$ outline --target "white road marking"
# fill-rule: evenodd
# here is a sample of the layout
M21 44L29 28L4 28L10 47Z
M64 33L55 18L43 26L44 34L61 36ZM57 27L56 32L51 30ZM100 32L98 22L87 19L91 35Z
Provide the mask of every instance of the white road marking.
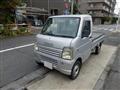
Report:
M3 50L0 51L0 53L6 52L9 51L18 49L30 46L34 45L34 43L30 43L32 44L29 44L21 46L11 48Z

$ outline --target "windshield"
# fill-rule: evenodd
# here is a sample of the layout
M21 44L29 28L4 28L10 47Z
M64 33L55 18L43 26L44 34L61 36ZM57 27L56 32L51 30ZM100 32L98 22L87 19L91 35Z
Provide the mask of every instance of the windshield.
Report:
M54 18L49 18L47 21L47 22L43 28L43 31L42 29L41 34L46 35L54 36L63 37L68 37L72 38L76 37L78 30L80 19L81 18L77 18L73 17L75 18L69 17L66 18L65 16L65 18L61 17L56 17Z

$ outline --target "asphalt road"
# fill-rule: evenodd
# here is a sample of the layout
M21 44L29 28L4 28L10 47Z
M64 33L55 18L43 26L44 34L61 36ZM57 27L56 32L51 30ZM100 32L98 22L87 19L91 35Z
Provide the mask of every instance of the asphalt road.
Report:
M17 49L15 49L3 52L0 53L0 68L1 66L0 71L0 86L4 85L22 77L25 75L26 75L38 69L39 67L35 62L36 57L34 55L33 50L33 46L31 45L29 46ZM8 39L0 40L0 51L21 46L30 44L35 42L35 35L30 35L32 36L26 36L22 37L12 38ZM106 44L115 45L116 47L119 43L120 45L120 40L119 36L113 34L113 35L110 35L111 33L112 29L115 30L115 25L111 26L113 25L108 26L110 25L103 26L99 25L100 26L95 26L94 29L105 34L110 36L106 38L105 43Z
M6 39L0 40L0 50L8 49L11 48L24 45L34 43L35 41L35 35L30 35L28 36L24 36L12 38L8 38Z
M7 84L8 83L17 79L21 78L23 76L27 74L28 74L36 70L40 67L35 62L36 57L34 56L34 53L33 53L33 45L31 45L26 47L22 47L22 48L15 49L15 47L23 46L24 45L30 44L34 42L35 36L27 36L27 37L17 37L17 38L5 39L5 40L2 40L0 41L0 79L1 81L0 81L0 86ZM11 50L7 50L7 49L11 49ZM3 51L3 50L6 50L6 51ZM12 50L11 48L13 48ZM3 52L2 51L3 51Z

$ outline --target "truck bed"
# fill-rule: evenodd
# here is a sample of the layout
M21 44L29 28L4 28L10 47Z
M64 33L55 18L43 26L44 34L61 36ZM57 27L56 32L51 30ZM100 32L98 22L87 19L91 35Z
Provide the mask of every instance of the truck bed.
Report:
M100 38L100 37L104 36L104 34L97 32L93 32L92 36L91 40L92 38L92 42L93 41Z
M105 35L101 33L97 32L93 32L92 37L91 39L93 43L92 44L92 48L93 48L99 44L104 41L104 39Z

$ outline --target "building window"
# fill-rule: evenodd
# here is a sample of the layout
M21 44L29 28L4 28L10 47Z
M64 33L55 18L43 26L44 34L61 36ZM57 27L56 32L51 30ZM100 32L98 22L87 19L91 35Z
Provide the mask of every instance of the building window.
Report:
M87 13L92 14L93 14L93 11L90 11Z
M51 15L58 15L58 9L51 9Z
M93 7L93 4L90 4L90 7Z
M92 3L88 5L93 8L94 7L97 5Z

